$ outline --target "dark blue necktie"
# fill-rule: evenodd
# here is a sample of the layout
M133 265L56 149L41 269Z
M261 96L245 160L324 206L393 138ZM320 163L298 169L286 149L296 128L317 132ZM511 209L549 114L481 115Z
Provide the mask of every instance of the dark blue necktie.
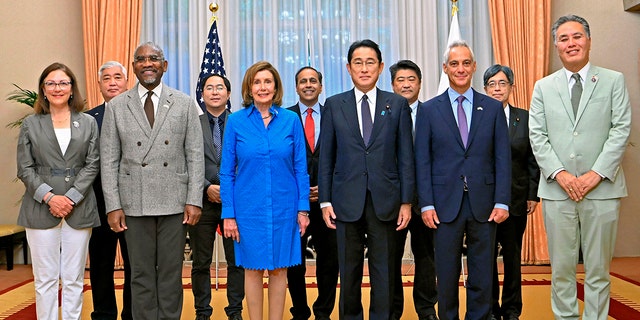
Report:
M372 119L367 96L365 94L362 99L361 107L362 121L362 134L365 145L368 145L372 130Z

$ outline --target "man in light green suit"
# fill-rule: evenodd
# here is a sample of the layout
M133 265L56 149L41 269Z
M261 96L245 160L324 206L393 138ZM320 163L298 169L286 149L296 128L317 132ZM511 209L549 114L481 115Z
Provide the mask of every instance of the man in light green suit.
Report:
M552 309L556 319L578 319L580 315L577 301L576 272L579 252L582 248L585 273L584 313L582 319L607 319L610 290L609 268L615 244L620 203L620 198L628 195L621 163L630 132L631 120L631 108L623 75L618 72L594 66L589 63L589 54L591 42L589 25L585 19L574 15L559 17L552 27L553 40L564 68L538 81L535 86L530 109L530 138L533 151L541 170L541 176L538 193L542 201L552 270Z

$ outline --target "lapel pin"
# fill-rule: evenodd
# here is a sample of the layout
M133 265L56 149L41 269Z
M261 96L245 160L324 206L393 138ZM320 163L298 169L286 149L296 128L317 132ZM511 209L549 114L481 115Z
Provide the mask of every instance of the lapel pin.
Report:
M479 111L483 111L483 108L481 107L477 107L478 112Z
M169 107L169 106L165 104L164 106L163 104L163 107L168 109Z
M597 82L598 79L597 76L594 75L593 77L592 75L591 82L595 83L596 82Z
M385 115L385 111L383 111L385 110L381 111L381 116L384 116Z
M72 123L75 128L78 128L79 127L79 123L77 121L73 121L73 123Z

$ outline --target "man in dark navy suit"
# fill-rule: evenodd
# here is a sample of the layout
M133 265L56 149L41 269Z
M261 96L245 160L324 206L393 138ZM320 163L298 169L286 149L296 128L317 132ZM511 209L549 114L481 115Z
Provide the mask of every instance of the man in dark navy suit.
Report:
M93 311L90 317L95 320L100 319L117 319L117 309L114 284L114 267L117 245L119 241L124 265L123 307L121 317L124 320L132 319L131 308L130 268L125 238L123 233L116 233L111 230L108 224L100 176L99 174L93 184L94 192L96 196L101 225L93 229L89 244L90 268L90 281L92 289ZM100 67L98 73L99 77L98 81L101 93L105 102L86 112L95 118L100 129L101 127L106 105L114 97L127 90L127 76L126 69L121 63L114 61L108 61Z
M299 103L288 108L297 113L301 118L306 138L307 152L307 163L310 180L310 223L307 233L302 238L302 264L288 268L287 275L288 285L293 305L290 310L294 320L307 320L311 314L307 301L305 275L306 271L305 262L308 235L310 235L316 252L316 274L318 290L318 296L313 305L313 312L316 319L328 320L334 308L338 275L338 262L336 238L336 231L327 227L322 218L322 214L318 201L318 171L320 127L321 117L324 111L324 106L319 103L318 98L322 91L322 74L312 67L307 66L298 70L295 76L296 84L296 91L299 97Z
M319 178L319 197L325 223L331 228L336 228L341 286L339 303L340 319L363 319L361 292L365 246L366 242L371 288L369 319L387 320L391 317L395 276L398 271L395 263L397 231L406 228L411 217L411 204L414 193L414 167L410 109L405 98L393 93L380 90L375 86L384 66L378 45L370 40L355 41L348 50L346 66L354 84L354 89L327 98L321 124L321 140Z
M434 230L426 226L420 218L420 209L417 205L417 199L415 197L412 208L412 217L407 228L398 233L397 250L396 254L398 269L395 276L396 284L392 320L401 319L404 305L404 301L401 268L407 234L411 232L410 240L415 266L413 293L413 301L419 320L437 320L435 306L437 299L434 253ZM412 60L401 60L389 67L393 89L395 93L407 98L411 111L412 120L414 125L418 108L421 103L418 99L422 82L422 74L420 68Z
M504 269L504 277L501 304L499 283L496 260L494 261L493 280L493 314L495 319L518 320L522 311L521 262L521 253L523 237L526 227L528 214L532 214L539 201L537 193L540 171L532 151L529 141L528 111L512 106L508 103L509 97L514 85L514 78L513 71L507 66L496 64L487 69L484 74L484 89L487 94L502 103L508 127L512 161L512 177L510 213L509 218L497 226L496 245L500 243ZM496 249L495 258L499 254Z
M438 315L441 320L459 319L458 287L463 241L466 233L468 271L466 319L491 319L491 304L493 259L497 223L501 223L509 217L508 208L510 201L511 175L511 161L509 140L505 117L501 103L471 89L471 80L477 66L471 50L465 41L457 41L449 45L444 57L443 68L449 79L449 88L442 94L424 103L417 113L415 143L416 175L421 218L428 227L435 229L435 254L438 285Z

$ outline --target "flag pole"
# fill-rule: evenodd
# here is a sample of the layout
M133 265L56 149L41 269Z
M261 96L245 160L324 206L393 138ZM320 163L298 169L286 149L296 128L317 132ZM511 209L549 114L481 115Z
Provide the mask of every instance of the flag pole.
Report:
M219 250L218 245L214 245L215 267L215 290L217 291L219 288ZM211 3L210 3L208 7L212 14L210 21L210 26L214 25L213 24L217 19L216 13L219 9L219 5L215 2ZM214 237L218 237L218 232L214 233ZM206 114L206 109L205 112ZM219 241L218 244L220 243Z
M458 0L451 0L452 4L451 15L451 21L449 33L447 43L447 48L453 42L461 39L460 29L458 19L458 8L457 4ZM439 84L437 94L441 94L445 92L449 86L448 78L443 69L442 71Z

